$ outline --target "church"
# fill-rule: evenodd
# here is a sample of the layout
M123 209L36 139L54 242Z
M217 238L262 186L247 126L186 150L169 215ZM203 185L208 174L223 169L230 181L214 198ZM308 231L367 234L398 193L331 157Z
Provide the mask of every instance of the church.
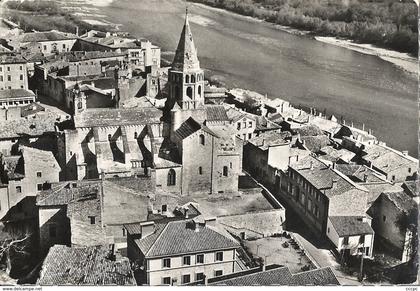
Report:
M242 140L236 137L232 122L228 117L223 105L207 105L204 101L204 73L200 66L189 23L187 13L172 65L168 72L168 96L163 110L153 107L106 109L88 109L83 106L83 98L75 99L75 104L82 103L77 108L74 118L75 129L66 130L62 138L63 152L67 154L64 162L68 179L84 179L97 178L102 175L106 177L118 177L140 175L150 176L157 192L191 196L212 194L233 193L238 192L238 177L242 171Z

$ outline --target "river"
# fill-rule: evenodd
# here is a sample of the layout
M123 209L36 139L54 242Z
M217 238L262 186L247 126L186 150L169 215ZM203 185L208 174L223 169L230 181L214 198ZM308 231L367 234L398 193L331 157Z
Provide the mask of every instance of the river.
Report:
M417 156L417 123L418 119L417 98L417 79L376 56L366 55L343 48L319 42L309 37L291 34L278 29L274 25L249 18L195 4L189 4L190 23L202 68L210 70L212 74L223 76L228 87L239 87L256 91L267 95L271 98L283 98L294 104L326 110L327 114L334 114L339 119L342 115L349 124L352 120L360 128L364 122L366 129L371 128L376 136L391 146L401 150L409 150L410 155ZM122 30L127 31L137 37L144 37L161 46L163 51L175 51L185 16L185 2L180 0L118 0L105 7L100 7L99 13L104 14L109 21L120 24Z

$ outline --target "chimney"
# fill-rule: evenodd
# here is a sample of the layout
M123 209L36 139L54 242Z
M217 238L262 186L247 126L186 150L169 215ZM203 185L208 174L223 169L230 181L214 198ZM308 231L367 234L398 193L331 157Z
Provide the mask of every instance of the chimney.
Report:
M336 185L338 181L333 179L332 182L331 189L333 189Z
M188 219L189 218L188 209L189 208L184 208L185 213L184 211L185 220L186 219Z
M210 218L206 218L205 221L205 226L208 227L206 226L215 227L216 225L216 217L212 217Z
M141 237L144 238L154 233L155 227L154 222L152 221L148 221L140 223L141 233Z
M314 169L313 165L313 161L311 161L310 164L310 170L313 170Z
M364 174L363 179L364 182L367 182L368 175L366 174Z
M403 152L402 150L402 154L405 156L408 156L408 150L404 150Z
M336 162L333 162L332 165L332 169L335 169L336 167Z

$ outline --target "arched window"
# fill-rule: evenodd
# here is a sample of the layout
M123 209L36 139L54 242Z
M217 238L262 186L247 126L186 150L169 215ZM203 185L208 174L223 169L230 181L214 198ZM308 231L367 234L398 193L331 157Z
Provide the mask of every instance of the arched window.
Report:
M228 175L228 168L229 167L225 166L223 168L223 176L227 177Z
M110 142L112 137L111 134L108 134L108 139Z
M168 186L172 186L176 184L176 173L174 169L170 169L168 173L167 180L167 184Z
M186 75L185 78L185 82L188 83L189 83L189 75Z
M201 86L198 86L198 95L201 96Z
M200 134L199 139L199 141L201 145L205 145L205 136L202 134Z
M138 137L138 133L136 132L134 132L134 139L137 139Z
M194 74L193 76L192 74L191 79L191 83L195 83L196 80L194 79L196 79Z
M193 94L193 91L191 87L188 87L187 90L187 96L190 98L192 98Z
M199 175L202 175L202 168L201 165L198 169Z

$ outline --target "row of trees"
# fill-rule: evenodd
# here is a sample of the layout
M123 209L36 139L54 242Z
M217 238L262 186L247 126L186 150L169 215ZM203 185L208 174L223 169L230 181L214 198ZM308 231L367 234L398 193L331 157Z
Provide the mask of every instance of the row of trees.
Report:
M388 48L417 55L418 49L417 7L413 2L408 0L400 2L389 0L264 0L189 0L229 10L241 14L258 18L274 23L310 31L318 35L332 36L348 38L361 43L369 43Z

